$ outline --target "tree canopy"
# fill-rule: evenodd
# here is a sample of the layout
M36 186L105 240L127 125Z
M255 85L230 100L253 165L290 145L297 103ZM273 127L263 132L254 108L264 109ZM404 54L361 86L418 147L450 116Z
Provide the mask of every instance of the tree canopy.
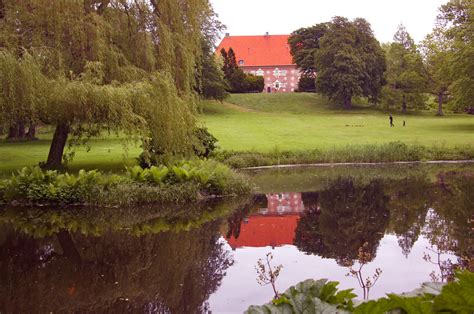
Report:
M419 108L424 108L426 100L425 92L427 91L428 76L421 56L413 40L403 25L399 25L398 29L394 36L394 42L384 46L386 52L387 68L385 75L387 83L383 92L383 99L385 104L389 107L393 107L401 104L402 112L406 112L408 107L416 109Z
M335 17L328 24L327 30L319 42L320 47L314 53L315 67L318 72L316 80L316 89L325 95L337 101L341 101L346 109L351 109L353 96L364 96L374 101L378 99L383 82L383 73L385 69L385 60L383 52L371 29L370 25L366 20L358 18L351 22L345 17Z
M471 0L452 0L440 7L440 13L437 18L438 28L448 44L447 55L449 65L447 71L449 85L448 89L454 100L455 109L462 110L474 107L473 103L474 95L474 2Z
M315 67L314 54L320 46L320 40L326 32L328 27L327 23L320 23L313 26L305 28L301 28L291 33L291 34L288 40L293 61L296 64L297 68L301 70L303 75L307 77L315 78L317 70Z
M109 0L59 1L35 0L27 2L3 0L0 21L0 47L17 61L17 68L29 61L24 54L40 49L48 52L38 54L40 61L31 69L40 68L35 74L42 83L34 85L31 79L21 84L32 84L26 96L33 99L46 93L45 107L40 106L5 93L1 95L0 108L11 117L10 126L24 125L25 121L33 123L37 120L57 126L46 166L56 167L60 165L66 141L71 134L76 139L99 135L102 130L119 130L141 135L146 152L166 154L185 154L192 151L191 140L195 126L194 116L198 81L196 74L203 66L203 54L210 52L202 47L212 41L213 32L218 29L214 14L208 0L193 0L137 1ZM2 84L21 86L7 75L1 75ZM0 66L12 69L11 60L3 58Z

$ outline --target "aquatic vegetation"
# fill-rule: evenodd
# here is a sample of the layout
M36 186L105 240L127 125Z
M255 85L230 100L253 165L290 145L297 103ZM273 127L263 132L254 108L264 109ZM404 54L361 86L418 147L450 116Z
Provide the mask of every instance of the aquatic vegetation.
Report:
M270 252L266 254L265 260L259 259L255 268L257 271L257 282L262 286L266 285L271 284L274 294L274 298L277 299L279 298L279 294L276 288L276 281L283 267L281 264L277 266L273 267L271 266L271 262L273 258L273 254Z
M362 271L365 265L373 259L372 253L367 249L368 243L367 241L358 251L357 267L354 265L349 266L349 273L345 276L351 276L357 279L360 286L363 290L363 296L364 300L368 300L370 290L376 283L382 274L382 270L380 268L376 268L375 272L372 277L363 278Z

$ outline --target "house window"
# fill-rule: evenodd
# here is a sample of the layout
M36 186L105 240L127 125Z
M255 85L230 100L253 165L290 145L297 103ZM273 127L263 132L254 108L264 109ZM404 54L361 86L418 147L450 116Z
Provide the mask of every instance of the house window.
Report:
M256 72L256 75L259 76L263 76L264 75L264 71L262 69L258 69Z
M244 65L244 60L239 60L238 63L238 65Z
M273 74L275 77L279 77L281 75L281 71L277 68L275 68L273 72Z

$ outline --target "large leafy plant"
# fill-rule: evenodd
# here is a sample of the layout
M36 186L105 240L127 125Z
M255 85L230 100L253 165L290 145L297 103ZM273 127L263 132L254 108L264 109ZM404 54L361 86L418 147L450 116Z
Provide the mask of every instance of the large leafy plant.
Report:
M361 303L354 308L354 299L356 295L350 290L337 291L338 282L329 282L325 279L317 280L309 279L289 288L276 300L261 306L250 306L246 313L252 314L263 313L355 313L359 314L366 313L455 313L467 314L474 313L474 273L467 271L456 272L456 280L447 284L435 283L426 283L419 289L401 295L389 294L384 298Z

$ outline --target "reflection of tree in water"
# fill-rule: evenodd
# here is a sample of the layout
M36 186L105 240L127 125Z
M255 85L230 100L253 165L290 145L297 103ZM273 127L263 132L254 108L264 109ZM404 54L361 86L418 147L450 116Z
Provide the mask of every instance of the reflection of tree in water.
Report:
M427 202L429 195L430 186L425 177L421 178L417 177L412 177L396 182L390 186L391 190L391 197L389 205L390 209L390 222L391 228L398 238L398 243L402 250L403 254L407 257L411 251L414 244L417 240L424 224L426 213L428 209Z
M432 279L448 280L452 279L454 274L454 270L460 268L474 271L474 173L468 173L460 174L455 172L449 173L442 173L438 175L435 192L436 194L432 206L435 210L431 210L427 216L426 226L423 232L424 236L428 238L431 246L427 248L428 252L425 252L425 260L438 265L439 269L439 273L432 274ZM455 254L457 257L457 261L451 261L448 257L442 256L448 254Z
M302 192L302 199L305 209L305 211L316 211L318 210L319 198L319 193L317 192Z
M356 185L352 178L340 178L330 184L328 188L320 192L319 197L320 210L315 206L311 207L301 218L296 229L295 242L299 249L309 253L316 254L326 258L335 258L340 265L349 266L358 256L359 249L366 243L366 252L374 258L378 244L383 235L389 221L389 212L387 208L388 197L384 193L382 182L375 180L366 185Z
M440 282L451 281L454 277L454 269L455 267L452 260L444 255L453 254L457 244L449 235L449 229L451 229L453 224L442 217L434 210L430 209L427 214L426 219L426 224L422 233L430 240L430 246L425 249L429 252L424 252L424 260L438 266L439 270L439 273L433 271L430 275L433 281Z
M220 222L216 221L188 232L171 232L147 235L138 237L116 232L108 232L99 237L93 237L65 232L43 239L36 239L14 232L9 232L3 239L0 249L0 281L0 312L27 312L33 309L39 312L109 312L142 311L184 313L204 312L207 308L206 299L218 288L227 268L233 263L231 258L218 240Z

